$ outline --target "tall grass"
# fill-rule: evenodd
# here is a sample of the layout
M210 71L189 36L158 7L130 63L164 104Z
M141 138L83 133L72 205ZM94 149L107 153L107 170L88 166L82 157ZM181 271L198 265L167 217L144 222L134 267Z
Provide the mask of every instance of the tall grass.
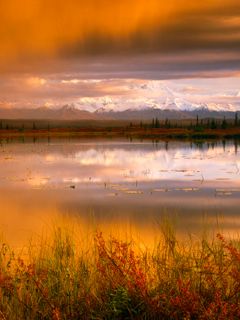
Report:
M63 319L240 319L240 241L225 239L223 235L219 234L212 239L204 239L186 242L178 240L170 225L162 228L162 236L157 245L152 249L140 249L133 240L123 241L110 236L106 238L101 232L96 232L88 247L77 244L71 234L61 229L56 229L53 239L41 242L36 246L30 244L27 248L27 254L18 254L4 243L1 244L0 255L0 319L52 319L56 320Z

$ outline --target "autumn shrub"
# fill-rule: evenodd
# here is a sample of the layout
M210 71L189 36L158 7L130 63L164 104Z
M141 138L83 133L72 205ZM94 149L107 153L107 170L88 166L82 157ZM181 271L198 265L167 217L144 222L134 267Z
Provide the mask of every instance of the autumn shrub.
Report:
M204 239L194 242L185 243L177 239L170 229L162 231L162 237L153 249L139 250L136 242L132 239L128 241L105 236L100 232L95 233L92 248L87 252L74 242L70 234L58 229L52 241L40 243L36 250L28 248L28 254L17 253L4 243L0 249L0 319L101 319L233 319L240 319L240 241L228 239L218 233L214 239Z

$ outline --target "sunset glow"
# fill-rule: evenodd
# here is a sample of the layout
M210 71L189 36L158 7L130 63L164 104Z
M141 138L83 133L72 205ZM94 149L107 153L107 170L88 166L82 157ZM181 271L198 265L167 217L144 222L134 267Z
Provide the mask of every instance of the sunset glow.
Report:
M122 110L123 106L135 99L128 91L128 78L136 88L139 79L155 80L212 78L209 89L214 92L214 78L230 78L233 86L231 95L237 95L235 88L239 85L240 63L239 55L240 47L240 6L238 0L211 0L199 2L186 0L172 0L167 2L160 0L125 0L118 2L108 0L96 1L73 0L69 1L59 0L46 1L38 0L10 0L0 3L0 82L1 86L0 99L0 106L5 108L10 106L25 108L44 106L60 107L66 104L74 104L78 108L91 111L102 107L98 100L107 99L112 100L116 110ZM133 103L136 108L143 104L149 106L149 100L158 105L155 94L137 92L140 100ZM208 102L219 104L219 96L227 94L221 90L214 99L210 93ZM233 103L232 110L239 110L240 104L239 99ZM190 87L196 87L197 81L188 81ZM90 100L97 106L93 108L85 102ZM200 105L205 103L206 96L200 101Z
M81 0L66 1L62 0L42 1L25 0L20 2L15 0L0 3L1 33L1 60L23 57L38 57L42 55L57 55L63 53L89 53L117 51L121 49L133 50L137 49L157 51L192 48L220 48L227 43L232 46L238 47L239 37L239 2L235 0L222 1L216 0L210 0L202 2L195 2L187 0L172 0L167 2L160 0L125 0L117 2L107 0L101 1L91 0L87 1Z

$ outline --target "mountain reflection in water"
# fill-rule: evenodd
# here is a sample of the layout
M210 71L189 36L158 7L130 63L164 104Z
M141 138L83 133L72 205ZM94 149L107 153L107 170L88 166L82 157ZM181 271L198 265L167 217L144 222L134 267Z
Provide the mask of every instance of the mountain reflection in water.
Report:
M216 224L217 220L221 222L221 229L232 234L240 228L240 158L238 141L193 143L187 142L140 142L112 141L52 140L50 141L2 141L0 148L0 225L2 233L14 244L19 244L27 240L31 234L40 233L43 227L50 224L66 214L69 219L78 219L84 230L93 230L98 226L110 232L123 231L133 232L146 242L151 243L159 230L159 222L163 216L168 215L175 221L178 234L184 236L188 233L198 234L203 225Z

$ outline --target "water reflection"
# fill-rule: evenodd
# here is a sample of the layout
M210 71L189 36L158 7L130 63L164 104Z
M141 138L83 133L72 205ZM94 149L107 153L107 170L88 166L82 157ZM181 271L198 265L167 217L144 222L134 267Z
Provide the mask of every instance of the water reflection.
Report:
M154 142L100 141L57 140L43 141L8 141L1 142L0 151L0 187L1 191L0 200L0 223L2 231L16 243L23 240L30 234L35 231L39 232L46 221L58 214L67 214L71 217L80 217L85 228L97 224L109 231L114 224L115 229L135 229L144 239L149 239L158 224L159 219L166 214L176 217L179 232L183 234L187 232L197 233L203 217L216 222L216 217L224 216L223 225L225 231L232 232L238 229L240 221L239 211L240 199L240 171L239 142L235 141L192 143L194 142Z

